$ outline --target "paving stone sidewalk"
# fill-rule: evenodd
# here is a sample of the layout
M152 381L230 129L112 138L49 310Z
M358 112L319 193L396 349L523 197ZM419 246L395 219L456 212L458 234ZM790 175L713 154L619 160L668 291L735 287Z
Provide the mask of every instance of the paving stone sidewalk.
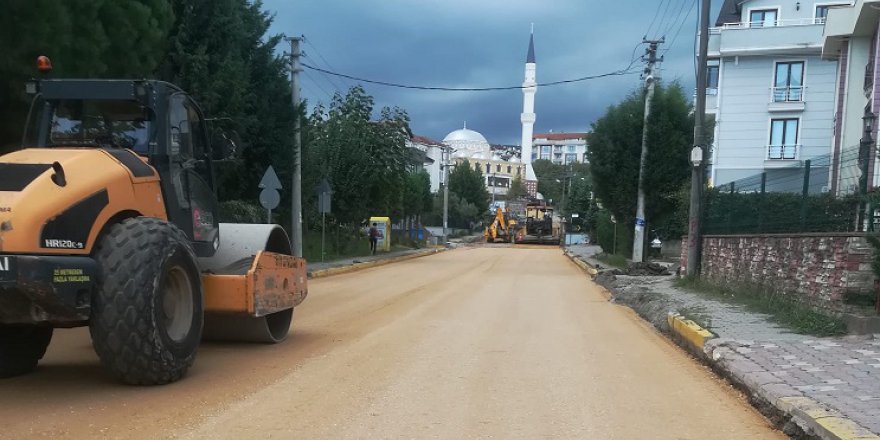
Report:
M615 290L622 292L639 292L643 295L656 295L665 303L669 311L678 312L705 325L719 337L706 343L704 350L709 362L719 363L733 375L738 377L753 391L773 404L781 398L809 397L834 415L841 415L876 435L880 435L880 335L819 338L795 334L771 322L769 316L749 311L742 306L713 300L675 287L673 277L637 277L617 276ZM597 251L596 247L573 246L569 250L591 264L598 263L591 258Z

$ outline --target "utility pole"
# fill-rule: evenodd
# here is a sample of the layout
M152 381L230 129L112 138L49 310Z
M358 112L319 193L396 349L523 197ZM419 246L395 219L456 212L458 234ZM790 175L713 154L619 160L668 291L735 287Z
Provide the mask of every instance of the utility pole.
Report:
M301 129L300 110L301 106L299 76L302 70L300 63L301 51L300 47L301 37L289 37L291 48L291 71L292 103L294 111L294 141L292 187L292 211L291 215L292 229L292 245L294 257L303 257L302 204L301 173Z
M705 137L704 133L707 77L707 64L709 29L710 0L701 0L701 5L699 41L699 51L697 67L697 92L695 106L694 148L691 155L692 169L690 200L686 274L690 276L698 276L700 272L702 238L701 233L702 203L704 186L703 182L705 166Z
M654 76L656 63L663 60L657 57L658 46L666 40L643 40L648 46L644 60L646 61L645 74L646 93L641 152L638 185L637 208L633 241L633 247L632 262L642 262L644 257L645 226L646 228L645 209L644 175L647 163L648 145L648 126L653 97L655 92L656 81Z

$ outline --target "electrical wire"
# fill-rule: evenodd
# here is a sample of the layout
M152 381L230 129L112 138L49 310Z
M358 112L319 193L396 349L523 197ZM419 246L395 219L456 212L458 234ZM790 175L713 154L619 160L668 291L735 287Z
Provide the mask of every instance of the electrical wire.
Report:
M312 43L310 39L304 36L303 38L306 43L311 47L320 59L329 70L337 70L323 55L319 49ZM330 82L333 84L334 88L338 91L345 90L345 87L340 86L334 81L332 77L326 75L322 75Z
M699 0L693 0L691 8L688 9L687 13L681 21L676 32L673 37L670 43L664 51L663 54L664 55L670 51L673 47L680 33L694 8L696 7L699 8L698 4Z
M670 23L669 27L664 31L664 35L670 35L673 29L675 29L677 24L681 25L682 16L685 12L688 5L689 0L682 0L681 5L676 15L674 20Z
M313 66L302 62L301 66L311 70L355 81L384 86L407 89L438 91L463 92L499 91L508 90L518 90L530 88L526 86L475 87L451 87L429 86L410 85L384 81L367 79L328 70ZM574 83L603 78L608 77L635 74L632 70L634 62L624 69L606 73L564 80L535 84L539 87L546 87Z
M665 22L668 15L669 8L672 4L672 0L669 0L664 11L657 29L657 31L659 31L664 28L663 27L664 22ZM665 36L665 34L660 34L661 37Z
M329 93L320 83L307 72L302 72L306 75L303 75L310 80L316 86L326 95L332 100L333 98L333 94Z
M659 16L660 10L662 9L663 3L667 0L661 0L658 6L654 16L650 24L645 33L645 38L646 40L648 36L651 32L651 28L652 29L656 21Z

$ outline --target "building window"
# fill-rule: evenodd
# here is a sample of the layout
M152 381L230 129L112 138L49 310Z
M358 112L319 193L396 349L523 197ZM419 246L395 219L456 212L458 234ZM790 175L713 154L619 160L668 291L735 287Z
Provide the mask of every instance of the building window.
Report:
M497 164L496 167L496 172L501 172L501 168L502 168L500 164Z
M474 165L474 169L475 171L479 171L480 170L480 166L479 163L475 163Z
M768 159L773 160L787 160L796 159L798 154L798 139L799 119L793 118L785 119L772 119L771 123L770 144L768 148Z
M512 173L512 166L508 165L507 168L507 173L510 174Z
M573 153L567 153L565 157L565 164L569 164L578 162L577 161L577 154Z
M847 5L848 4L843 3L839 4L832 4L816 5L815 11L815 15L816 23L820 24L825 23L829 9L835 7Z
M716 64L717 65L709 65L707 68L707 90L717 90L719 83L719 70L720 66Z
M521 174L521 167L517 167L517 175L520 176Z
M774 85L772 97L774 102L798 102L803 100L803 90L804 62L780 62L776 64Z
M491 171L490 164L487 163L485 166L486 172L486 174L489 174Z
M576 150L576 146L574 145L567 145L567 153L574 153Z
M754 28L765 27L772 27L777 25L778 9L761 9L759 10L750 10L750 27Z

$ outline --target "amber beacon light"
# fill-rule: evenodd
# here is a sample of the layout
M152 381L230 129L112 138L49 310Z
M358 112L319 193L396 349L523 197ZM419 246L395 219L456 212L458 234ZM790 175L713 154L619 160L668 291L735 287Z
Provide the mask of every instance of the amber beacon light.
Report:
M41 55L37 59L37 70L43 73L47 73L51 71L52 67L51 60L46 56Z

